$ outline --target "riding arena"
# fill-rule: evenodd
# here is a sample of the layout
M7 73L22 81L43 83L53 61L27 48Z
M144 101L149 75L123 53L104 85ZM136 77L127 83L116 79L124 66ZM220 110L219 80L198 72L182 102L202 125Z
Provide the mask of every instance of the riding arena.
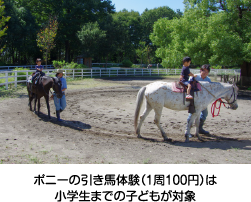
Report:
M241 95L231 87L231 91L225 100L230 102L238 99L238 108L234 110L228 109L222 105L218 116L212 118L211 107L215 99L210 100L208 104L209 115L204 126L210 135L200 134L197 138L195 124L191 125L191 131L192 137L187 141L185 134L188 114L188 110L180 110L174 107L167 108L162 106L161 113L155 110L150 100L152 90L146 90L149 100L148 104L154 109L147 111L144 121L140 123L140 118L148 102L144 98L141 110L138 115L137 123L141 125L139 138L137 132L137 124L135 130L135 114L137 97L139 90L155 83L172 83L176 79L165 77L110 77L112 78L86 79L69 84L66 94L67 107L61 114L62 122L57 122L53 101L49 101L51 119L48 118L47 105L45 99L41 98L40 114L34 113L28 105L29 99L27 91L22 93L18 97L0 100L0 122L1 132L0 143L0 162L5 164L14 163L44 163L109 164L127 164L178 164L182 163L189 164L197 164L214 163L218 164L235 163L251 163L251 158L250 154L251 144L250 132L251 128L250 119L250 97ZM176 100L182 108L182 101ZM165 132L168 142L161 130ZM236 93L234 98L229 95ZM156 111L158 114L156 126ZM94 85L89 86L92 81Z

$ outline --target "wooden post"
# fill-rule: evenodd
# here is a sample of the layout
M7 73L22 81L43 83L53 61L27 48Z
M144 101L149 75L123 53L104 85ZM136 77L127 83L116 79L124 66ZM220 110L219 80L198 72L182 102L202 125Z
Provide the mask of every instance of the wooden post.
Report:
M6 72L5 75L6 78L5 79L6 85L5 83L6 87L6 90L8 90L8 72Z
M17 71L15 71L15 87L17 87ZM27 78L27 80L28 80L28 79Z

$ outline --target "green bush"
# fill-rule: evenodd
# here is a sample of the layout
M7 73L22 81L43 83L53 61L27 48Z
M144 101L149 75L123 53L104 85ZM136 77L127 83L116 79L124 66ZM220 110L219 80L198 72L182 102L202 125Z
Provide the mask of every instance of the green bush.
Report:
M137 68L142 68L140 64L138 65L134 64L130 67Z
M130 67L134 64L128 59L126 59L122 61L122 67Z
M222 66L218 65L216 66L212 66L209 68L214 69L222 69Z
M62 61L54 61L56 60L52 61L53 65L55 69L61 69L67 64L64 60Z
M88 68L86 65L82 64L78 64L73 62L69 63L67 63L63 60L64 61L53 61L53 65L55 69L79 69Z

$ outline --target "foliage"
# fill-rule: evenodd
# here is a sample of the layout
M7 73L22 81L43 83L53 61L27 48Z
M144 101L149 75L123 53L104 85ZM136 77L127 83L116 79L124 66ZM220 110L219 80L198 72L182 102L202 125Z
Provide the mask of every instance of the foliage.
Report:
M52 61L52 62L55 69L62 69L65 65L66 67L67 62L66 64L65 60L61 61L57 61L56 60Z
M13 0L9 0L4 2L5 8L5 16L9 16L11 17L7 24L8 28L7 35L3 37L3 41L7 41L3 54L6 63L11 64L31 64L31 62L34 62L35 58L40 57L36 42L36 34L38 27L35 22L35 18L28 9L18 4L18 2Z
M101 30L100 29L98 23L98 22L91 23L91 22L83 26L79 32L77 33L78 37L81 42L83 49L84 54L86 54L89 58L89 56L93 57L95 54L97 50L97 47L99 47L99 43L106 37L106 35L105 31Z
M78 63L70 62L72 63L67 63L65 67L65 69L79 69L88 68L86 65L82 64L76 64Z
M54 40L57 34L58 27L58 23L56 18L52 19L49 19L49 21L47 25L41 30L40 31L37 35L37 41L38 47L40 47L45 53L46 67L47 69L47 65L48 57L50 52L55 46Z
M5 3L1 0L0 1L0 38L5 35L6 35L6 29L7 31L8 27L4 25L9 21L10 17L6 17L4 16L4 12L5 6L3 6L3 3ZM1 47L2 45L2 49L0 46L0 54L1 54L4 48L4 44L0 44Z
M86 65L82 64L78 64L73 62L69 63L67 63L63 60L64 61L53 61L53 65L55 68L56 69L79 69L88 68Z
M122 62L122 67L130 67L134 64L128 59L124 59Z
M251 16L251 3L248 1L239 1L235 2L231 0L222 1L210 0L200 0L196 1L192 0L185 0L186 10L183 16L172 20L162 19L158 20L155 24L153 33L150 38L152 39L153 43L159 47L156 53L158 57L161 57L163 62L162 64L167 67L172 67L176 65L181 65L182 58L185 56L191 56L193 64L201 64L209 63L213 65L224 65L228 66L233 65L240 65L245 61L250 63L251 41L251 28L250 24Z
M222 69L222 66L216 65L209 67L212 69Z

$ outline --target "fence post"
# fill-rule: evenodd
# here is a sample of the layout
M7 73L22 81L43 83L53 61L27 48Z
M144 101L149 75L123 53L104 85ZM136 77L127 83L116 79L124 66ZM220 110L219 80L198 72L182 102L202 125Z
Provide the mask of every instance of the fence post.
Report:
M102 74L101 73L101 67L100 70L100 78Z
M109 78L110 76L110 67L109 69Z
M5 73L6 81L5 79L6 85L5 83L6 87L6 90L8 90L8 72Z
M92 77L92 68L91 70L91 79Z
M65 78L67 78L67 70L65 70Z
M159 75L159 68L158 70L158 77Z
M126 70L126 77L127 75L127 68Z
M73 69L73 75L72 76L74 80L75 74L75 69Z
M151 68L150 71L150 77L152 75L151 72Z
M118 75L118 68L117 70L117 77Z
M28 72L26 72L26 81L28 80L28 76L29 78Z
M134 70L134 77L135 75L135 68Z
M17 72L15 70L15 87L17 87Z
M83 79L83 69L81 69L81 76Z

